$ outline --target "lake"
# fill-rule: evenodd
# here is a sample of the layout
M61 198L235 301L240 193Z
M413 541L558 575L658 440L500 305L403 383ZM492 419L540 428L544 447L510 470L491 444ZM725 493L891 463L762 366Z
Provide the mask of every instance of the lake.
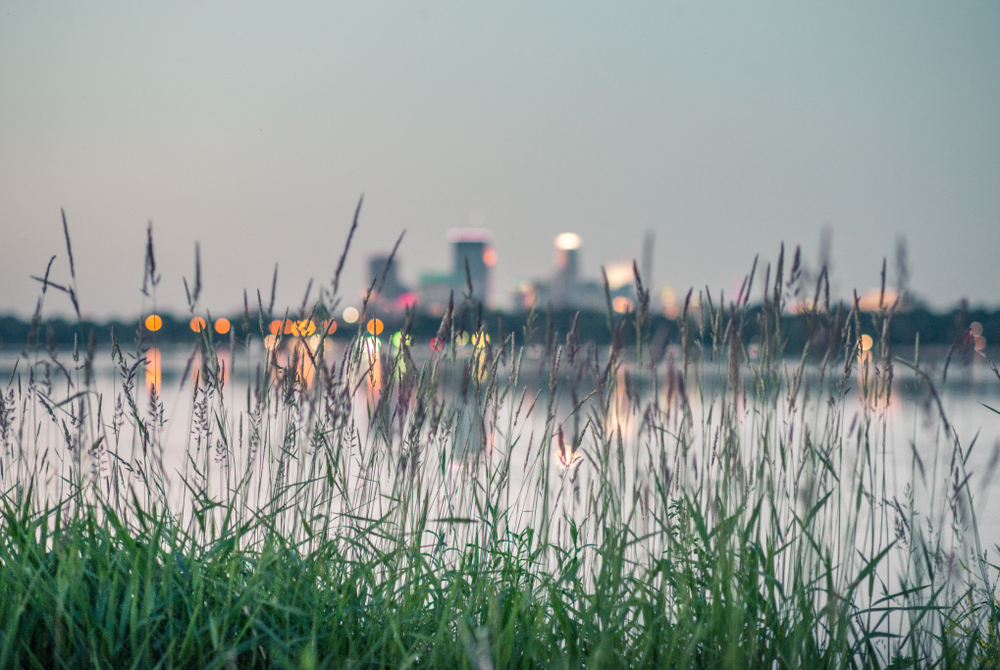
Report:
M478 350L470 343L455 348L453 362L425 345L411 347L412 366L428 368L437 360L437 397L453 421L433 441L454 469L467 460L465 456L485 450L492 460L506 454L512 507L540 470L528 457L549 437L555 473L584 488L599 459L588 451L587 430L596 427L591 408L581 409L581 400L594 390L593 372L606 363L606 352L597 350L586 374L576 374L564 359L548 416L551 364L540 347L527 348L520 354L516 381L512 380L513 355L496 368L507 394L488 411L469 399L469 378L463 379L464 364ZM923 351L921 365L936 385L941 406L905 365L896 364L889 404L867 409L880 423L886 504L900 505L915 497L932 508L945 493L937 479L949 466L952 453L941 410L965 453L968 482L984 548L1000 544L1000 493L995 475L1000 447L1000 416L983 405L1000 408L1000 382L982 356L951 356L946 383L941 383L946 350ZM213 459L204 459L219 437L219 425L203 425L199 434L198 403L192 403L192 391L201 367L197 346L148 350L146 365L126 355L126 367L133 367L137 411L163 418L156 432L157 461L177 497L184 494L180 479L191 474L190 454L200 454L210 471L224 461L221 452ZM672 391L665 379L679 367L680 350L674 346L654 368L625 360L616 373L616 395L601 422L603 431L616 431L624 447L626 486L641 487L653 462L647 454L649 438L642 436L643 410L668 407ZM261 369L267 353L258 343L231 356L227 347L218 351L222 398L211 399L227 418L230 438L228 465L238 470L247 464L256 390L269 373ZM142 436L129 424L122 389L128 373L106 353L96 355L92 367L94 389L107 446L100 467L106 474L111 462L134 462L141 452ZM375 364L364 379L353 379L353 424L357 448L370 442L371 415L384 383L381 370L390 367L393 349L387 341L377 346L372 339L368 352ZM72 351L39 354L33 369L36 383L59 412L73 403L58 405L81 390L82 363L73 361ZM51 458L47 480L57 486L69 460L52 457L65 442L64 428L55 417L45 418L38 414L21 417L37 427L20 445L26 459ZM729 370L706 361L688 371L699 379L698 392L686 394L687 411L695 424L707 425L727 400L720 395ZM818 364L806 364L800 382L803 425L822 426L833 374L821 381ZM0 378L8 395L28 384L31 359L5 352L0 355ZM863 374L856 369L848 376L841 404L843 418L853 429L866 411L861 396ZM751 432L759 410L753 392L751 362L742 372L744 392L735 396L738 420ZM281 367L295 366L302 381L315 374L312 363L285 347L275 359ZM327 364L342 362L346 345L328 340ZM13 451L8 447L4 484L9 487ZM160 408L149 409L150 389L158 389ZM782 367L788 376L799 366L800 360L786 360ZM780 418L794 429L795 419L786 415ZM392 468L387 466L382 473L388 482ZM74 389L66 385L67 377L76 379ZM899 358L912 358L912 352L902 352Z

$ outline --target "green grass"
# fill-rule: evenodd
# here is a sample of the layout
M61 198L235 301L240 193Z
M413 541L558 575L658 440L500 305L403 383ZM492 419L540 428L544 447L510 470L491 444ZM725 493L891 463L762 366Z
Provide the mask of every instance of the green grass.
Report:
M363 393L374 367L362 329L340 358L321 362L312 386L292 374L305 352L287 337L288 359L254 358L252 342L266 333L267 309L230 342L232 366L251 380L244 396L230 397L212 338L200 339L199 382L186 427L142 387L144 343L131 355L115 344L115 397L99 392L91 370L98 353L85 347L64 364L55 351L26 350L3 391L0 409L0 630L0 667L51 668L777 668L1000 668L996 570L979 544L965 464L969 448L936 408L943 467L935 471L913 454L913 479L899 496L888 487L887 407L903 382L933 401L939 396L918 361L897 367L885 339L859 357L860 319L874 318L879 333L892 316L891 306L874 315L829 306L805 317L815 337L799 362L785 363L779 317L792 286L778 262L774 285L767 285L756 357L741 339L746 300L687 309L676 351L642 328L645 302L639 298L637 346L624 346L621 332L607 351L581 344L575 334L522 332L479 350L457 346L449 315L439 335L454 346L425 361L404 346L381 349L382 395ZM165 448L182 431L188 455L179 471L170 467ZM333 311L332 290L301 317ZM150 294L155 295L155 263L148 263Z

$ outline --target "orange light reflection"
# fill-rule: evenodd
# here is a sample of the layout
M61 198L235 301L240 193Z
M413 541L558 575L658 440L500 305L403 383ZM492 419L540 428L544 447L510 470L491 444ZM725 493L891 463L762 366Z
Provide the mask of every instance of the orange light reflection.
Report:
M155 391L158 393L162 382L161 367L161 354L159 349L155 347L151 347L146 353L145 362L145 377L147 392Z

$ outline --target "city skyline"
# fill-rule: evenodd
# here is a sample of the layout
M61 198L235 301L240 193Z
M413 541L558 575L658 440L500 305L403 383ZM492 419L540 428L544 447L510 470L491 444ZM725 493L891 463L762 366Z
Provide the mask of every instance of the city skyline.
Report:
M597 264L597 273L580 270L586 250L583 236L569 230L558 234L551 239L551 265L537 268L534 275L522 276L502 287L493 286L494 280L481 273L493 271L501 262L489 228L449 228L442 241L441 249L451 246L449 267L406 267L405 242L396 249L384 281L382 277L391 254L389 247L377 247L367 252L351 247L348 254L363 257L363 261L345 262L345 267L364 264L360 282L341 275L340 286L355 284L360 288L355 295L339 292L340 309L360 307L370 287L376 287L369 299L378 301L378 285L389 291L390 299L378 307L395 311L411 305L438 315L443 312L450 292L460 302L467 292L467 278L460 264L471 252L458 249L470 239L478 244L471 255L491 258L474 271L474 297L487 296L484 302L489 309L512 312L536 306L602 311L605 307L603 278L607 277L616 312L631 311L634 294L633 263L646 273L644 254L654 249L643 249L631 258L622 257ZM675 286L644 279L652 294L651 309L674 319L687 291L692 291L695 303L709 289L715 298L722 291L729 300L734 299L757 259L759 271L777 263L780 250L772 255L756 253L744 275L736 276L725 286ZM907 238L899 235L892 253L884 256L886 293L892 301L897 295L900 281L906 282L910 298L931 308L946 309L956 306L964 297L946 305L935 305L909 286ZM153 303L156 292L148 290L143 305L132 312L81 308L85 319L131 317L153 311L177 314L190 311L187 305L159 300ZM806 282L815 280L829 251L829 228L812 262L804 249L783 245L786 265L799 251ZM863 287L850 287L846 295L835 277L831 283L833 299L851 302L854 291L860 295L863 310L875 309L870 303L879 292L882 264L874 281ZM75 311L70 297L51 288L45 302L45 313L51 316L72 317ZM224 314L240 311L244 295L241 289L228 306L200 301L194 312L209 310ZM59 261L69 266L64 237L61 248L53 253L49 279L57 286L70 283L59 277ZM276 304L282 308L300 306L302 298L283 301L274 274L281 280L280 265L271 268ZM258 290L263 300L270 301L271 285L246 290L249 301L255 302ZM311 291L331 284L330 279L312 278L302 289L315 298ZM38 292L32 299L33 310L42 294L41 271L30 277ZM761 276L757 276L750 302L762 300ZM178 277L185 291L195 275L193 266L190 272ZM25 318L32 312L15 309L0 313ZM470 214L470 223L482 223L477 211ZM644 242L648 243L655 239L650 229ZM792 299L789 303L794 311L800 301ZM978 307L995 307L988 303L973 303Z
M187 306L183 280L193 281L196 243L202 260L202 306L220 312L242 309L243 292L269 294L278 264L277 303L300 305L310 280L329 283L334 274L361 194L365 199L340 284L343 296L355 301L365 287L368 255L389 252L401 233L399 280L416 287L421 271L450 272L449 228L488 228L498 260L492 272L494 297L501 306L520 283L550 276L555 235L573 231L584 239L578 276L597 281L603 264L640 262L647 233L655 235L651 287L733 293L759 254L762 264L801 245L803 259L814 272L826 252L835 299L878 286L884 257L892 281L898 237L905 236L912 293L942 310L967 297L972 305L1000 305L1000 124L1000 4L942 5L928 2L844 3L826 7L776 0L760 4L663 2L622 7L511 2L497 7L426 1L369 5L306 2L293 9L239 3L81 6L63 1L44 6L0 1L0 307L0 313L30 317L50 257L54 281L70 281L59 209L65 208L72 240L81 311L97 318L135 315L152 306L142 289L147 227L151 220L158 270L157 307L181 312ZM70 302L51 292L46 297L47 314L71 314Z

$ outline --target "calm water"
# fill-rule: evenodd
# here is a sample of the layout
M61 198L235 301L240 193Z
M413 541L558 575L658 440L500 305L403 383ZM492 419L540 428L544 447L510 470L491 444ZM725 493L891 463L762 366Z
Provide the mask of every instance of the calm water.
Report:
M941 404L967 455L967 468L984 549L1000 545L1000 487L995 473L1000 450L1000 416L983 406L1000 407L1000 381L981 357L952 358L946 384L941 384L943 352L924 352L921 365L938 385ZM908 494L925 503L948 492L937 482L950 465L951 453L934 400L903 365L896 365L892 402L878 410L885 418L886 500L903 502ZM149 360L160 365L139 365L135 370L139 412L149 412L149 388L157 386L163 404L162 465L167 475L185 472L188 451L198 447L192 435L198 418L192 410L193 371L199 367L191 349L178 347L151 352ZM536 471L520 462L519 454L537 444L547 428L545 418L547 368L532 350L522 360L522 385L500 405L509 415L488 431L487 443L501 443L515 436L505 434L511 416L517 411L522 391L529 400L541 388L539 405L531 415L520 416L515 432L520 434L510 478L515 497ZM224 403L234 436L249 434L248 416L252 407L259 362L265 359L262 347L240 352L233 361L225 349L219 355L227 376ZM65 374L83 380L70 351L56 353L56 365L45 354L34 367L35 380L48 379L43 392L57 404L76 392L67 388ZM108 355L98 356L93 368L94 384L101 408L101 420L109 427L114 421L122 386L122 374ZM706 365L703 380L704 397L691 393L690 407L695 421L701 423L720 402L714 389L726 370ZM26 384L32 365L8 352L0 355L0 386L5 394ZM136 457L139 441L127 423L119 432L110 432L108 451L127 462ZM35 454L62 441L61 427L50 417L34 415L27 422L42 426L34 439ZM353 416L362 442L365 438L373 390L370 383L359 381ZM568 436L580 427L569 417L578 399L564 389L553 402L557 422L553 429L562 427ZM812 387L812 398L804 416L821 424L824 408L818 369L808 368L802 384ZM635 441L638 418L625 413L610 418L613 428ZM847 395L843 420L853 425L864 412L858 392ZM456 368L442 377L443 394L453 400L460 396L461 377ZM651 400L654 389L650 375L627 369L634 387ZM593 461L578 456L570 469L585 476ZM426 346L413 348L417 366L427 362L431 355ZM473 423L467 419L456 423L456 433L476 432ZM636 467L629 482L642 481L641 456L633 456ZM744 403L744 420L751 424L754 416L753 403ZM344 349L334 345L328 359L339 361ZM861 381L855 371L850 382L856 388ZM473 349L466 347L458 355L468 357ZM790 360L789 369L798 365L798 360ZM586 380L579 395L586 395ZM558 461L557 473L566 464Z

